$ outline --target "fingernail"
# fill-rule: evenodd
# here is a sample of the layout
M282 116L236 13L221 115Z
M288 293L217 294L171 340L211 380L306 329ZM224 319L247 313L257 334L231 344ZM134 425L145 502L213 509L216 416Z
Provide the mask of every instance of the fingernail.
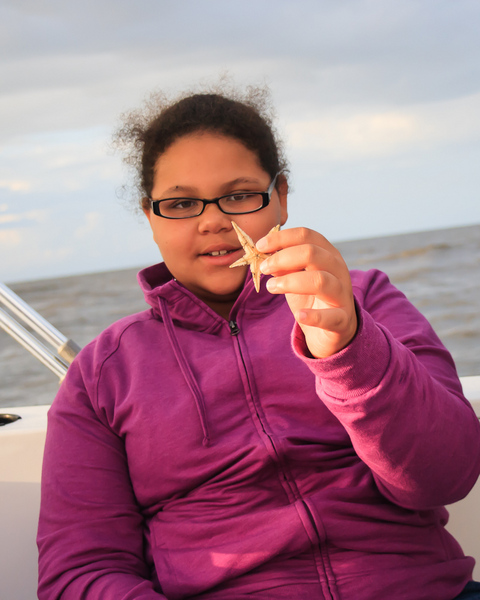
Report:
M297 322L304 322L307 318L307 313L304 311L301 310L297 312L296 315Z
M265 250L267 247L267 242L265 237L264 237L259 240L258 240L256 244L256 248L260 251Z
M270 278L266 283L267 289L271 292L275 291L277 287L277 284L274 278Z
M269 273L269 269L268 260L264 260L260 265L260 271L265 274L267 274Z

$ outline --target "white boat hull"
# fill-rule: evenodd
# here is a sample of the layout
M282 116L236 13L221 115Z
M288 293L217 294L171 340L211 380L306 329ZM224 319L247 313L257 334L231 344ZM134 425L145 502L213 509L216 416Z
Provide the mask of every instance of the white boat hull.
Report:
M46 432L48 406L1 408L0 413L10 413L20 415L21 419L0 428L0 513L2 517L2 531L0 549L0 566L1 600L28 600L36 598L37 572L37 561L36 534L40 497L41 466ZM475 557L477 561L474 577L480 581L480 479L467 498L449 507L450 517L448 528L460 543L466 554ZM472 403L478 416L480 417L480 376L461 378L465 395Z

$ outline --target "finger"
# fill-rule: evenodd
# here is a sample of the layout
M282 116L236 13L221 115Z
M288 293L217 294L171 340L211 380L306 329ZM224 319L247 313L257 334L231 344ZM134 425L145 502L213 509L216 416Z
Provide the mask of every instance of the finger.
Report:
M309 244L304 244L299 246L291 247L281 250L270 256L261 263L260 270L265 274L272 274L276 276L292 272L307 270L325 270L334 273L339 272L343 265L343 261L339 262L337 257L333 255L330 251L317 245Z
M341 281L333 275L325 271L303 271L272 278L267 281L267 288L271 293L280 294L291 294L310 295L318 298L329 304L338 306L345 302L345 298L344 287Z
M343 334L349 321L347 312L340 308L326 308L324 309L303 309L295 313L294 316L299 325L315 327L329 332Z
M321 234L309 228L299 227L298 228L286 229L275 232L271 232L256 242L256 246L258 250L264 253L273 253L285 248L307 244L317 245L324 248L330 249L336 253L339 251Z

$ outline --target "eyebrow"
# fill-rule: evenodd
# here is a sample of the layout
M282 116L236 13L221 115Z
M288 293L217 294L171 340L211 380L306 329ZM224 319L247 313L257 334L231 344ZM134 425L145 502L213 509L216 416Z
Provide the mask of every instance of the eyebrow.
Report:
M260 182L257 178L249 177L240 177L225 183L219 188L225 192L230 189L238 185L243 184L252 184L260 186ZM162 193L162 196L166 197L170 194L176 194L180 193L185 194L191 194L195 195L196 189L195 187L187 186L177 185L169 188Z

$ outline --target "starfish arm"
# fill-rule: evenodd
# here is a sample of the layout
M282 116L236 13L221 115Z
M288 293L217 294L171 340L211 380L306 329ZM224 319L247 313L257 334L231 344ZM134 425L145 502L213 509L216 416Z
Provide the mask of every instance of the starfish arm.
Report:
M254 284L256 291L259 292L260 286L260 278L261 274L260 269L260 264L271 255L262 253L257 250L253 241L233 220L232 225L234 228L245 253L240 259L230 265L230 268L233 267L249 265L251 271ZM280 230L280 224L271 229L271 232Z
M260 289L260 281L261 273L259 267L261 263L265 260L261 258L257 258L257 259L250 263L250 269L252 273L252 276L255 288L257 292L258 293Z
M232 224L236 232L240 242L241 243L243 248L246 249L246 247L250 247L253 249L254 245L253 240L233 221L231 221Z
M250 264L245 258L246 257L242 257L236 261L230 265L229 264L229 268L244 266Z

